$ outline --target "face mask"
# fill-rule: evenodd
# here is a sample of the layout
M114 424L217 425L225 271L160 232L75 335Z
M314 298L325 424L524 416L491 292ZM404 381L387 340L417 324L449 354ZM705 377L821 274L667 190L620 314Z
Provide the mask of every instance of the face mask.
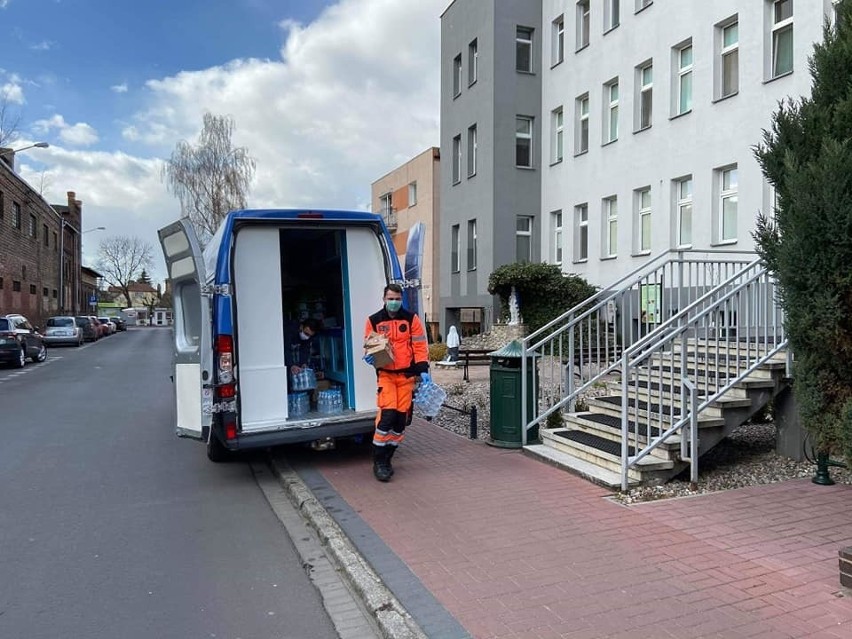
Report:
M399 311L402 305L402 300L387 300L385 304L387 311L393 313Z
M306 340L310 339L310 336L305 333L304 331L300 331L299 336L302 341L306 341Z

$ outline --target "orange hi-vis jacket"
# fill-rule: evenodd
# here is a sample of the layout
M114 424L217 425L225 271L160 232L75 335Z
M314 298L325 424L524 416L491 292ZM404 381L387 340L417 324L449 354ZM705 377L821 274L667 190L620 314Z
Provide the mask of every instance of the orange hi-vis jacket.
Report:
M365 338L374 331L384 335L389 341L393 354L394 360L391 365L380 370L403 373L414 376L424 372L428 372L428 347L427 340L423 326L418 316L403 308L396 313L395 317L391 318L386 309L383 308L368 318L365 328Z

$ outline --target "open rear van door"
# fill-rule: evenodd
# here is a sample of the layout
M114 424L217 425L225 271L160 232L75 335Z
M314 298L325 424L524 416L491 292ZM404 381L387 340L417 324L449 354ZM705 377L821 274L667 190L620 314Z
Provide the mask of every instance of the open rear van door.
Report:
M205 266L200 245L189 220L182 219L159 230L158 233L173 290L174 316L174 380L176 403L176 431L179 436L201 439L207 439L212 416L212 347L210 298L202 294L206 279Z

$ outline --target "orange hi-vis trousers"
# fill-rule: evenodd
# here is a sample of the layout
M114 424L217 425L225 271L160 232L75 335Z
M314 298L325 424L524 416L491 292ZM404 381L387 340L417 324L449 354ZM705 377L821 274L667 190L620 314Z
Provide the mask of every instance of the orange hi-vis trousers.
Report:
M387 446L396 447L402 443L406 426L411 421L413 393L416 381L415 377L409 377L402 373L391 372L379 370L378 375L377 404L379 410L376 420L376 427L373 439L373 445L381 447Z

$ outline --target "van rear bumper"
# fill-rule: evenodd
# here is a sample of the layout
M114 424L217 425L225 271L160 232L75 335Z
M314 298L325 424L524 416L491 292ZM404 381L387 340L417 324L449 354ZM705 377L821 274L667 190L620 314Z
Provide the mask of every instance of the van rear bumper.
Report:
M372 434L375 427L374 419L365 418L342 422L333 422L301 428L294 428L244 433L240 433L235 440L222 441L226 448L236 451L290 444L311 442L318 439L348 437L361 434Z

